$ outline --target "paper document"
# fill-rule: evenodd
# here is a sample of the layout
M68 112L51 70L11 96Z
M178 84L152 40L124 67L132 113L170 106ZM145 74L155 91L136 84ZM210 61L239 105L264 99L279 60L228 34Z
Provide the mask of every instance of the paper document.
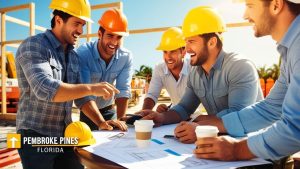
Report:
M135 135L134 128L129 128L128 132L122 132L96 131L92 133L97 141L97 144L83 148L90 152L131 169L156 169L160 168L169 169L181 169L179 168L191 169L195 168L200 169L206 169L210 168L213 169L217 168L224 169L230 169L245 166L265 164L271 163L262 159L255 159L247 161L227 162L209 160L199 159L194 156L192 152L195 147L195 144L185 144L181 143L175 139L169 138L163 138L163 136L172 134L176 125L167 125L153 129L151 143L149 147L145 148L138 148L135 141Z

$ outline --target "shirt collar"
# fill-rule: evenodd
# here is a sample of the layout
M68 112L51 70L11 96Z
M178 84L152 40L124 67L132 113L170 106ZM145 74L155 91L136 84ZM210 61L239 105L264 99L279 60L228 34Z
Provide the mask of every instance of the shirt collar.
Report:
M47 29L45 33L46 36L49 40L52 46L56 49L60 47L64 48L63 47L61 43L55 36L51 30ZM72 45L68 45L67 48L68 52L69 51L74 49L74 46Z
M189 71L188 65L189 66L188 64L191 64L185 59L183 63L183 66L181 70L180 75L188 75ZM171 73L168 68L166 63L164 61L164 74L166 75L171 74Z
M289 27L287 32L279 43L279 45L286 46L284 47L289 48L297 36L294 35L298 35L300 32L300 28L299 30L300 24L300 15L298 15L294 20Z
M223 49L221 49L217 57L217 59L215 63L212 68L214 68L216 71L217 69L221 70L223 63L223 62L225 55L225 51L224 53Z
M286 55L288 49L291 45L297 36L294 36L300 34L300 28L299 30L300 24L300 15L298 15L294 20L289 27L287 32L279 43L278 42L277 50L281 55L282 59L287 60Z

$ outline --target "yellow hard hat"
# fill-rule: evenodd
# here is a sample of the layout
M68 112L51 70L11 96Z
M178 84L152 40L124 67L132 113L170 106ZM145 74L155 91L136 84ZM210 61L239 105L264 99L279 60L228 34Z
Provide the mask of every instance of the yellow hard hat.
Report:
M91 11L90 4L88 0L52 0L52 1L49 7L50 8L54 10L59 10L69 14L73 16L77 17L86 21L89 22L93 23L93 21L91 19Z
M69 124L65 130L65 137L77 137L78 139L78 145L76 146L81 146L90 145L96 143L96 141L93 136L91 130L87 124L83 122L79 121L77 121Z
M202 6L194 8L193 9L189 11L185 18L182 26L183 34L185 38L189 37L203 34L212 33L225 32L226 30L226 26L220 14L214 9L210 7L206 6Z
M185 42L183 34L181 29L176 27L172 27L168 29L163 33L159 46L156 49L158 50L169 51L177 49L185 46L186 43Z

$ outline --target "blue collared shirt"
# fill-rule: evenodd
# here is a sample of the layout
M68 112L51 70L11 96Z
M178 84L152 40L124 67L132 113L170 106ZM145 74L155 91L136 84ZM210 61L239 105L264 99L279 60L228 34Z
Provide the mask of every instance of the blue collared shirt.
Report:
M248 60L240 58L237 54L231 53L227 53L221 50L215 63L207 76L201 66L193 66L187 82L187 87L184 94L179 103L172 108L171 109L176 111L184 121L192 114L201 102L209 114L220 117L233 111L237 111L262 99L262 94L258 79L258 75L254 64Z
M104 60L100 57L97 45L98 43L98 39L97 41L89 42L84 44L79 47L76 51L79 57L80 63L80 73L83 83L92 83L107 82L116 86L116 88L121 92L114 97L119 98L124 97L127 98L131 97L130 89L130 85L132 76L132 56L130 52L124 48L119 48L107 66ZM103 108L112 104L113 104L114 98L108 100L104 100L103 97L95 97L91 96L96 102L99 108ZM85 100L81 100L78 104L84 104L81 102L85 102Z
M189 59L185 59L183 65L183 66L179 75L179 79L177 81L169 70L165 62L159 64L155 66L154 72L151 79L148 92L145 98L150 98L156 103L161 92L162 88L165 88L170 96L173 105L177 104L180 100L184 93L186 87L188 76L189 73L191 68Z
M231 135L238 136L242 136L249 132L256 131L262 128L268 127L255 133L251 133L248 139L248 146L252 152L258 157L275 160L285 156L290 155L300 150L300 72L300 15L291 24L287 32L277 47L282 59L280 74L279 78L276 82L270 93L266 99L254 105L240 111L231 113L223 117L222 119L227 130Z
M67 56L64 53L63 47L50 30L45 31L47 32L30 37L23 41L21 45L20 45L16 54L16 66L18 82L20 90L20 98L18 106L17 119L16 117L17 130L22 129L30 129L44 135L53 136L63 136L65 127L71 122L71 115L72 101L56 103L52 101L62 81L74 84L80 82L78 57L74 51L72 46L68 46ZM65 57L69 57L68 58L67 67L66 64Z

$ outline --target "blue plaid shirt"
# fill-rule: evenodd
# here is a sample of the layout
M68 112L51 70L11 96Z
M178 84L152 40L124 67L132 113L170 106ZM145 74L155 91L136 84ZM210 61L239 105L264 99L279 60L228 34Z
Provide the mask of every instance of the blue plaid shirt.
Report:
M81 82L79 74L79 66L77 54L73 51L73 46L68 46L67 53L65 56L63 47L50 30L45 31L47 32L30 37L23 41L23 42L18 49L16 56L16 65L18 81L21 93L19 102L16 122L17 124L17 130L24 129L30 129L44 135L53 136L63 136L65 127L72 121L71 116L72 100L67 102L52 102L53 99L62 81L73 84ZM68 61L66 62L65 57Z

